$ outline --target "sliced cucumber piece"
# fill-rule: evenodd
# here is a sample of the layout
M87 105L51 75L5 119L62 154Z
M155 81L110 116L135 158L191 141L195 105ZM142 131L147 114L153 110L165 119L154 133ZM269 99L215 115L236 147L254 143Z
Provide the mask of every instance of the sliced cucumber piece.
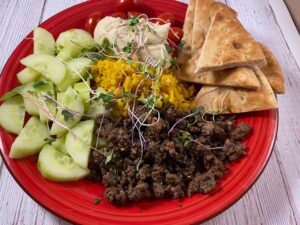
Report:
M63 97L61 104L66 109L59 108L55 118L57 122L58 122L69 128L71 128L79 122L84 112L84 106L83 102L81 98L75 91L72 87L69 87L66 91ZM51 128L51 135L56 135L60 136L64 135L67 131L66 129L54 122Z
M34 54L42 54L55 55L55 41L52 34L50 33L46 30L40 27L36 27L33 32L34 42Z
M38 80L40 77L40 73L29 68L26 68L24 69L17 74L17 77L20 83L23 84Z
M107 112L105 108L105 106L102 100L100 99L99 99L91 102L87 111L87 113L91 118L95 118L98 116L96 115L106 114ZM102 93L106 94L108 92L101 88L97 88L96 93L97 96L101 94Z
M64 78L66 74L66 69L64 64L58 59L53 56L48 55L44 54L39 54L37 55L30 55L22 59L20 62L24 65L39 72L40 73L46 78L53 82L55 84L59 84Z
M82 168L74 162L74 160L69 156L57 150L51 145L46 145L42 150L39 155L38 162L38 169L44 178L48 179L55 182L67 182L80 180L88 175L90 171L86 168Z
M59 52L57 56L61 61L66 62L70 60L79 56L82 51L82 47L81 47L77 44L71 41L67 41L64 46Z
M58 49L61 50L65 48L69 48L68 44L68 42L71 42L77 45L82 48L89 48L93 45L95 44L94 40L91 34L90 34L86 31L82 29L71 29L67 31L61 33L57 39L56 44Z
M0 107L0 124L3 128L9 132L16 134L19 134L23 127L25 115L25 110L23 98L19 95L18 95L9 99L3 103Z
M59 91L64 91L71 85L79 81L83 78L85 79L90 69L93 62L92 61L92 60L85 58L75 58L77 59L73 59L66 63L66 65L67 71L66 76L57 86Z
M48 129L46 125L40 122L40 120L36 117L31 117L29 121L27 122L25 126L21 131L19 135L12 144L11 149L9 156L10 158L14 158L18 159L29 156L33 155L39 152L41 149L46 143L46 141L50 136Z
M65 136L61 137L60 137L55 140L55 141L50 144L58 150L65 154L69 154L68 153L65 146L65 141L66 137Z
M86 120L88 121L83 121L79 123L74 127L71 130L67 135L66 137L66 141L65 143L67 151L77 164L84 168L88 168L88 162L90 154L93 135L94 125L94 120Z
M24 103L26 112L31 115L35 116L39 116L39 108L37 104L38 104L38 100L36 96L36 91L33 87L34 82L31 82L26 84L25 83L24 88L22 92L22 95L24 99Z
M39 101L42 105L43 107L43 102L47 108L45 110L54 117L55 117L56 113L56 103L46 98L44 94L45 94L55 100L56 99L55 94L54 84L48 81L44 81L44 84L47 84L39 88L37 88L37 96ZM47 117L45 112L40 108L39 109L39 114L41 122L45 123L49 121L48 117Z
M78 83L75 83L74 85L74 89L81 97L85 106L85 109L88 109L89 108L90 96L90 91L89 82L85 83L86 82L82 82Z

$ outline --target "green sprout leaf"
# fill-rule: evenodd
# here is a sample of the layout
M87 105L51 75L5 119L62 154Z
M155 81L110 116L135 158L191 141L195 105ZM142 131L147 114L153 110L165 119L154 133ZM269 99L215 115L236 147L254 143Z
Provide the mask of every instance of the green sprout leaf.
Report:
M33 84L33 88L38 89L42 88L49 85L49 83L42 80L41 80L39 81L38 81Z
M74 119L74 117L72 113L65 109L64 110L63 109L61 113L64 117L64 120L67 121L71 119Z
M52 137L49 138L46 138L43 140L47 143L45 144L50 144L56 140Z
M105 155L106 157L105 165L106 164L108 164L113 158L114 154L114 150L113 150L109 152Z
M101 93L98 98L99 99L101 99L104 103L108 103L112 101L114 95L115 94L110 92L108 93Z
M133 93L128 91L125 91L123 88L122 91L122 95L123 97L128 99L129 98L135 98L138 96Z
M5 101L9 99L10 98L22 93L23 89L23 86L18 86L20 87L17 87L3 95L0 99L0 101Z
M177 137L178 141L184 145L186 147L188 143L192 140L193 140L192 136L191 135L188 131L181 131L181 132L180 136Z
M103 200L101 198L95 198L93 201L94 206L95 205L97 205Z
M172 54L174 50L170 45L166 44L165 45L166 49L169 54Z
M132 43L130 42L128 42L126 46L122 49L123 51L124 52L130 54L132 51Z
M133 27L137 25L139 23L139 19L138 16L133 16L132 19L129 20L129 26Z

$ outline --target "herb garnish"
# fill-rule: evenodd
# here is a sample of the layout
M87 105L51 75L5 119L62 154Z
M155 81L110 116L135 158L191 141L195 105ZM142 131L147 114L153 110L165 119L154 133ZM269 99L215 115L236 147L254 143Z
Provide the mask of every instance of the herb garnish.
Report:
M113 159L114 155L114 150L111 151L105 154L106 159L105 164L107 164Z
M180 136L177 137L178 141L182 143L184 147L186 147L188 143L192 140L193 140L192 136L191 135L188 131L181 131L181 132Z
M123 47L122 51L123 49L123 52L130 54L132 51L132 43L130 42L129 41L125 47Z
M133 27L139 23L139 17L137 16L133 16L132 19L129 20L129 26Z
M174 50L170 45L166 44L165 45L166 49L169 54L172 54Z
M95 198L93 201L93 203L94 205L98 205L102 200L102 198Z
M74 119L74 115L72 113L65 109L63 109L61 113L64 117L64 120L67 121L71 119Z
M33 88L38 89L42 88L49 85L49 83L42 80L41 80L37 82L36 81L33 85Z

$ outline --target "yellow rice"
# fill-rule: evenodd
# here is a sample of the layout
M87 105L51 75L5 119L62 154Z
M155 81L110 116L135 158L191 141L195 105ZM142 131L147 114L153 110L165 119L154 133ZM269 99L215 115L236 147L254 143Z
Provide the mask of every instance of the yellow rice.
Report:
M114 93L116 97L119 97L123 91L137 94L139 99L145 99L152 93L163 98L156 98L156 107L161 108L166 101L174 105L178 110L187 111L194 107L193 96L195 90L193 85L188 86L180 81L173 75L174 69L167 69L162 72L159 79L153 80L145 79L145 74L139 71L139 65L135 62L127 63L126 61L122 60L104 59L106 60L99 60L92 68L92 73L97 86L102 88L109 92ZM121 114L125 116L127 112L126 107L126 100L118 101L116 106L118 110L123 111Z

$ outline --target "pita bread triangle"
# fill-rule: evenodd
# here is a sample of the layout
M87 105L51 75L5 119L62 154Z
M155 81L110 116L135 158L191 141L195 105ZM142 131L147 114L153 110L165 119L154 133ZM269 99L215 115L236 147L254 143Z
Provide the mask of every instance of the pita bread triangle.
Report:
M195 99L198 106L203 106L208 113L212 113L217 111L223 114L230 113L240 113L254 111L266 110L271 109L278 108L277 100L272 89L265 76L258 67L255 67L255 73L258 78L260 83L260 87L256 90L252 90L240 88L220 87L212 86L203 86L198 94Z
M203 46L201 55L196 68L196 72L200 72L220 70L240 66L257 66L261 67L267 64L262 50L260 46L251 36L245 29L236 17L228 17L226 13L218 12L215 16L212 22L205 40Z
M272 88L275 93L281 94L285 93L285 85L284 76L279 63L274 54L268 49L269 48L261 43L260 44L262 49L264 53L267 63L267 65L261 68L261 70L266 76Z
M225 15L232 16L236 16L237 12L232 9L225 4L211 0L196 0L195 6L193 30L192 35L192 53L196 52L196 51L202 47L213 19L217 12L223 12L227 14Z
M183 32L184 34L181 42L183 43L183 48L181 52L179 53L178 58L178 63L182 64L183 63L190 59L191 55L191 51L192 37L191 32L192 34L194 20L195 10L196 0L190 0L186 14L184 23L183 28Z
M238 67L230 69L217 71L202 72L198 73L194 73L196 65L196 60L198 59L200 52L198 54L194 54L194 56L184 64L180 67L182 68L176 72L176 76L180 79L185 81L190 82L208 85L218 86L239 87L244 88L255 89L259 88L260 84L252 68L244 67Z

